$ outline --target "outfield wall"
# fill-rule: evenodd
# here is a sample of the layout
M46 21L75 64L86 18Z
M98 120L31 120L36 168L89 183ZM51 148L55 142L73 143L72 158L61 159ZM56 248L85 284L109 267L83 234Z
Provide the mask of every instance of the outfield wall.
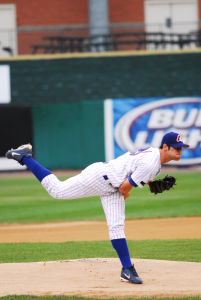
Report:
M33 142L35 157L48 168L82 168L92 162L96 161L105 160L105 138L108 128L104 128L104 100L110 98L114 99L139 98L166 97L197 96L201 95L201 51L198 49L193 51L155 52L121 52L97 54L52 55L36 56L19 56L0 61L0 66L7 65L10 70L10 85L11 103L7 106L14 107L24 106L29 108L31 112L30 118L33 129L28 139ZM10 130L10 141L22 142L18 136L23 130ZM14 129L16 124L13 118L11 122ZM19 117L26 122L26 116ZM0 103L0 112L4 105Z
M104 152L104 138L103 101L95 101L91 102L83 101L78 103L48 104L50 105L42 104L34 105L32 108L34 136L35 154L36 157L41 163L50 168L82 168L95 161L101 161L105 159Z
M176 51L171 53L165 52L155 52L150 54L147 52L113 53L104 55L68 55L58 56L54 55L50 56L33 56L23 57L20 59L0 60L0 65L5 64L10 66L11 80L11 102L16 103L32 104L39 103L72 102L87 100L91 100L113 98L148 97L155 97L196 96L201 94L201 86L200 82L201 74L201 51Z

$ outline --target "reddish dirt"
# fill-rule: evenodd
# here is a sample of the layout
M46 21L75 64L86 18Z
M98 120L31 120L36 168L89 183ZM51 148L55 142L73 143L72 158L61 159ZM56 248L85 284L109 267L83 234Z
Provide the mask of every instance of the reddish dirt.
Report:
M153 260L133 259L137 270L144 282L142 285L135 285L121 282L119 277L121 268L120 263L118 259L85 259L51 262L29 263L16 263L0 264L0 296L11 295L75 295L89 297L104 298L121 297L126 298L146 296L152 297L155 296L182 296L201 295L201 263L180 262ZM11 242L59 242L73 240L108 240L108 235L106 222L68 222L64 223L26 224L0 225L0 243ZM132 240L151 239L188 239L201 238L201 217L195 218L181 218L137 220L128 220L126 223L126 232L127 238Z
M27 224L22 225L18 224L0 225L0 243L15 242L52 242L75 241L108 240L108 233L107 226L105 221L96 222L90 221L92 222L74 222ZM176 218L127 220L126 223L126 233L127 239L134 240L157 239L197 239L201 238L201 217L190 217L188 218Z
M141 285L128 284L120 281L120 264L118 259L101 259L85 259L51 262L29 263L7 264L0 264L0 296L11 295L75 295L88 297L103 298L121 297L128 298L144 296L154 297L155 296L182 296L201 295L201 263L176 262L153 260L135 259L135 265L138 272L145 282Z

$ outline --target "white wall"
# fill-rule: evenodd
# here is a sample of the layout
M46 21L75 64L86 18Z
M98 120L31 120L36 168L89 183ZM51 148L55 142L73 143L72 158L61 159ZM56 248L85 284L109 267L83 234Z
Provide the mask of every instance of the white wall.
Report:
M17 45L16 16L16 8L14 4L0 4L0 55L6 55L6 56L10 55L7 51L3 50L3 47L9 47L11 48L14 55L18 54L17 53Z
M145 14L146 32L154 32L175 33L187 33L198 30L198 0L145 0ZM168 26L168 21L169 23L170 26Z
M10 66L8 65L0 65L0 104L3 103L10 103L11 99L11 95L10 78Z

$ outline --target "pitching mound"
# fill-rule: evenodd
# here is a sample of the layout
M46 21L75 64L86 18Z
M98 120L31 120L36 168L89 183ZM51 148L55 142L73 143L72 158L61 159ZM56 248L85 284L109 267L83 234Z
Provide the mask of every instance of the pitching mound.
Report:
M180 296L201 295L201 263L179 262L135 259L135 264L137 271L144 280L144 284L140 285L136 285L125 283L120 281L120 264L118 259L98 259L84 259L55 262L23 263L16 263L0 264L0 296L11 295L62 295L75 295L91 297L116 297L157 296Z

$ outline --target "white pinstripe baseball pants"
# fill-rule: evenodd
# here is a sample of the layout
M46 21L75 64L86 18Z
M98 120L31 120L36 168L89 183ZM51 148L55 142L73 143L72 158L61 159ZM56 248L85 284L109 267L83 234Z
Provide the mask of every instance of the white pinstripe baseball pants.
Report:
M120 194L117 189L112 186L109 181L104 179L103 176L106 175L105 170L105 163L94 163L85 169L79 174L64 181L60 181L55 175L51 174L47 176L42 180L41 184L53 198L62 199L71 199L82 198L92 196L100 196L102 204L105 214L109 231L110 240L122 238L125 238L124 228L125 218L125 203L123 195Z

